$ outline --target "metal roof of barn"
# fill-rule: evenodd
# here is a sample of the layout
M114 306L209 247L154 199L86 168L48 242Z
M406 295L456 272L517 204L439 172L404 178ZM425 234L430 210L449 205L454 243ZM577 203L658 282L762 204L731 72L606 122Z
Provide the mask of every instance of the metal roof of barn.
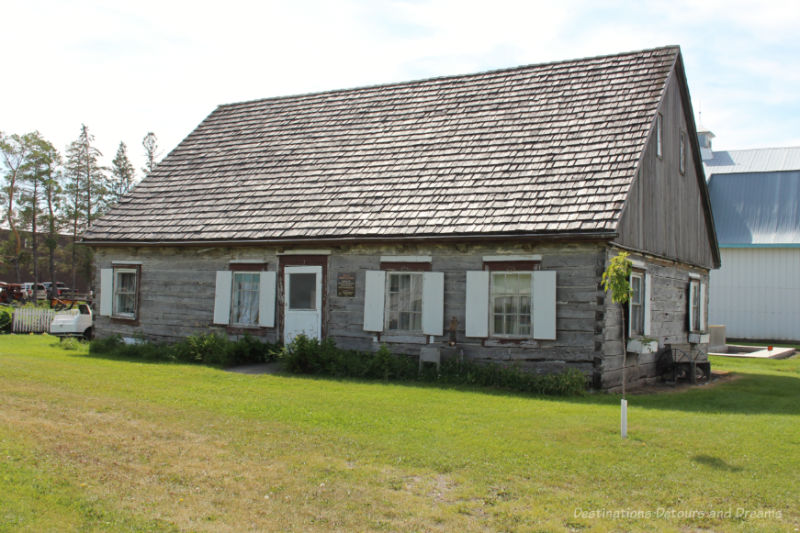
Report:
M703 161L707 178L714 174L746 173L800 170L800 147L785 147L783 148L768 148L724 151L713 151L713 158Z
M715 173L710 177L709 187L712 209L720 247L789 247L800 246L800 168L792 171L775 172Z

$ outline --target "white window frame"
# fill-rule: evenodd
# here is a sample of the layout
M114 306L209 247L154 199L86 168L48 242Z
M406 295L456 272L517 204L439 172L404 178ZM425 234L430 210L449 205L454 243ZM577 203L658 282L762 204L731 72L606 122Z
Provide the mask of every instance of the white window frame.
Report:
M365 272L363 330L376 333L388 333L399 338L430 336L442 336L444 332L444 273L440 272L421 270L369 270ZM395 330L388 330L387 309L389 302L388 292L389 280L389 275L394 273L401 274L420 274L422 278L422 329L413 331ZM390 255L389 258L380 257L387 262L396 261L396 257ZM413 261L417 262L429 262L427 261ZM411 262L406 260L401 262Z
M707 329L704 304L705 300L706 285L703 280L698 277L691 277L689 281L689 287L688 310L689 319L688 329L689 333L705 333ZM695 326L697 323L697 329Z
M112 269L113 275L112 292L113 290L112 303L112 309L111 314L112 318L119 318L129 320L136 320L138 315L138 307L140 284L140 269L136 267L119 266ZM132 274L134 277L134 288L132 292L134 308L132 312L120 312L118 298L122 294L119 289L120 287L119 276L122 274ZM132 293L123 293L127 295Z
M244 328L255 328L259 327L260 319L260 305L256 305L256 316L249 322L235 322L237 300L236 281L237 276L246 275L256 276L257 287L255 291L257 302L259 301L261 292L261 281L260 277L261 271L236 270L231 272L231 288L229 324L232 326Z
M529 339L533 338L533 303L534 299L533 288L533 277L534 271L530 270L491 270L489 277L489 334L490 338L510 339ZM527 334L499 333L495 331L495 321L496 315L494 302L496 298L502 296L495 293L495 276L499 275L506 276L506 280L509 275L523 275L529 277L527 296L529 300L528 305L528 311ZM516 299L521 299L524 295L521 293L502 293L505 297L510 296ZM518 300L517 305L517 312L513 314L519 318L524 315L520 312L522 305ZM518 329L523 325L520 318ZM507 313L500 313L504 315Z
M531 273L532 281L531 298L531 335L527 337L519 337L513 338L497 336L490 336L490 328L489 324L493 319L493 311L491 293L491 273L503 271L499 269L494 270L466 271L465 324L465 336L470 338L495 339L501 341L552 340L557 340L557 272L553 270L514 270L515 273Z
M645 299L645 276L643 272L633 271L631 273L629 282L631 287L628 309L628 316L629 322L628 329L629 337L638 337L644 335ZM641 324L634 324L634 306L640 307ZM634 297L636 293L634 289L634 280L638 280L639 284L639 289L638 293L640 301L637 304Z
M253 271L239 269L216 271L215 297L213 315L213 324L241 328L270 328L275 327L276 287L276 272L267 270ZM233 313L233 280L236 272L241 273L254 273L259 275L259 295L258 318L254 324L231 324Z
M647 337L651 335L651 303L652 277L650 273L645 270L644 263L634 261L634 267L629 278L632 290L633 288L633 279L637 278L641 279L641 289L640 293L641 297L642 316L641 333L638 330L634 332L632 316L633 317L632 307L633 291L631 293L631 297L628 302L628 315L627 332L629 338L634 338Z
M424 299L424 293L423 289L424 279L424 272L418 271L386 271L384 322L384 331L388 333L413 334L423 334L423 320L422 316L423 312L422 303ZM416 311L410 309L406 310L399 309L395 310L391 309L392 301L392 278L396 276L408 276L418 278L417 285L419 292L420 310ZM398 326L399 324L399 313L405 312L410 314L419 315L419 328L404 329L391 327L392 316L396 311L398 314ZM410 294L409 303L413 302L414 297L413 290L410 290ZM412 280L410 289L414 283Z

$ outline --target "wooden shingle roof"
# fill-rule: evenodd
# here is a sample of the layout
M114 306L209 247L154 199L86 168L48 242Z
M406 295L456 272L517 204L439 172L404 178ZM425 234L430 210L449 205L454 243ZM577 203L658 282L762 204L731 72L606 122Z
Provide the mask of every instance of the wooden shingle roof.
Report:
M219 106L161 162L157 169L84 235L85 242L179 242L395 238L514 234L613 233L671 69L679 53L678 46L652 50L396 84L269 99Z

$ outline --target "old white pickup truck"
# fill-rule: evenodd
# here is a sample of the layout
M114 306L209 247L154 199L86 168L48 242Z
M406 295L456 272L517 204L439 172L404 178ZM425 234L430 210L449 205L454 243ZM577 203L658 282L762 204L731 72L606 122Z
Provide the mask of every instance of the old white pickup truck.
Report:
M91 309L88 304L79 304L77 310L64 312L60 312L55 315L50 325L50 334L55 336L64 337L82 337L88 340L92 337L93 316Z

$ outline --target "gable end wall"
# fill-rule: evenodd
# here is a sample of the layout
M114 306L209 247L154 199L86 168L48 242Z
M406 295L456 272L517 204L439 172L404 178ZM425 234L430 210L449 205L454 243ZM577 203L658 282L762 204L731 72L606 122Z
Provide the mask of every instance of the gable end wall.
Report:
M656 136L652 131L640 164L638 176L631 187L626 205L620 218L618 243L625 247L709 269L714 267L714 248L713 223L709 225L704 208L704 200L701 188L704 184L704 177L698 173L693 152L697 146L694 137L694 126L688 124L678 74L673 69L659 110L663 116L663 157L657 157ZM686 172L681 174L679 168L680 131L684 131L686 146Z

